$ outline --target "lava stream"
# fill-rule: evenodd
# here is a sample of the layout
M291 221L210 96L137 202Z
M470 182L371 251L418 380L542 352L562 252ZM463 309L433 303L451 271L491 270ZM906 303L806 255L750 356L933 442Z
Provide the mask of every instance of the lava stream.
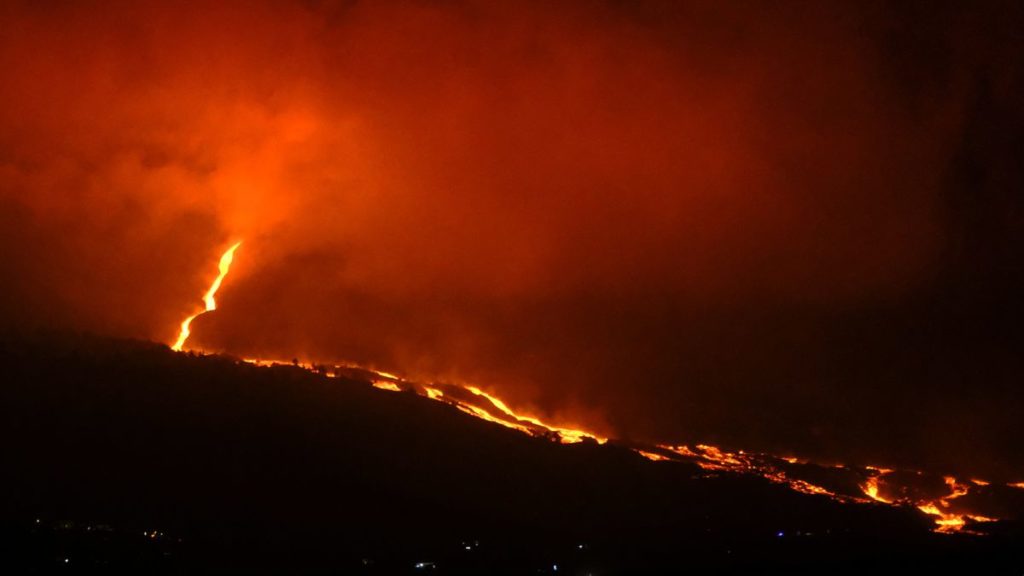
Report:
M972 479L971 484L958 482L953 476L943 477L951 493L943 497L928 499L889 496L890 490L883 494L883 484L893 484L892 475L896 470L872 466L830 465L835 468L866 479L855 485L861 492L845 493L824 487L794 476L794 471L784 467L810 465L810 460L790 456L782 457L742 451L730 452L712 445L698 444L692 448L682 445L630 446L636 453L651 461L690 462L711 473L733 473L754 475L801 493L822 496L843 503L864 503L875 502L890 506L910 506L929 516L935 524L935 531L941 533L970 532L967 522L991 522L998 519L972 513L951 511L950 501L968 494L972 486L983 487L991 485L987 480ZM474 386L451 384L422 384L406 380L394 374L349 363L317 367L313 364L263 359L244 359L245 362L262 366L292 365L333 377L345 370L354 370L369 377L374 388L393 392L412 392L435 401L444 402L467 414L526 434L552 439L568 444L589 440L604 444L608 439L587 431L551 424L533 416L517 413L501 399ZM1024 483L1007 485L1024 489ZM899 483L894 493L902 492Z
M878 474L868 477L864 484L860 485L861 490L872 500L886 504L893 504L892 500L880 495L879 490L879 484L881 477L892 472L892 470L869 467L868 469L876 471Z
M869 466L859 467L836 464L832 468L846 471L866 479L857 485L861 494L828 489L793 476L802 472L796 467L810 464L807 460L794 457L778 457L767 454L726 451L711 445L698 444L691 448L679 445L630 445L632 450L650 461L690 462L711 473L726 472L756 475L799 492L827 497L840 502L875 502L887 505L910 505L932 518L938 532L947 533L963 531L968 522L990 522L996 519L971 513L952 511L950 501L968 495L972 487L987 487L990 482L975 478L968 483L960 483L952 476L943 477L950 494L939 498L915 499L905 496L903 488L882 494L883 484L890 484L894 470ZM454 384L422 384L408 381L394 374L347 363L328 366L264 359L245 359L244 362L262 366L284 364L334 377L348 373L370 379L374 387L393 392L410 391L435 401L444 402L472 416L528 434L568 443L591 441L603 444L609 440L588 431L550 424L534 416L517 413L501 399L474 386ZM216 309L215 295L229 272L239 241L225 251L219 260L219 273L202 299L206 307L181 322L179 337L171 348L179 352L190 335L190 324L197 316ZM1024 483L1011 483L1009 487L1024 488Z
M200 315L211 311L216 310L216 305L215 296L228 273L234 257L234 253L243 242L239 241L226 250L222 255L219 262L219 273L203 297L204 309L199 311L188 317L181 323L178 338L171 347L174 351L180 351L191 333L190 328L191 322Z

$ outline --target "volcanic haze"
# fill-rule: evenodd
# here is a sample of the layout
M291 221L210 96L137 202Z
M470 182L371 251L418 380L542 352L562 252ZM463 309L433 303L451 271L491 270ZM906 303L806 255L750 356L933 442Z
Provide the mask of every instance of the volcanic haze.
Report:
M189 345L249 357L347 360L416 377L472 383L551 421L581 426L611 436L776 450L827 459L921 466L1017 481L1024 480L1022 366L1024 204L1021 159L1024 91L1024 17L1020 4L657 2L353 2L308 0L199 2L4 2L0 12L0 319L10 330L79 330L173 342L182 319L195 311L222 251L244 239L212 313L196 318Z

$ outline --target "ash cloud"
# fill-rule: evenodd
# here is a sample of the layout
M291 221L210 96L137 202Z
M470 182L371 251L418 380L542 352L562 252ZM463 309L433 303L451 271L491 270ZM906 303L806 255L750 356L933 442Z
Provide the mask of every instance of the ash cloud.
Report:
M420 377L475 382L543 415L622 437L733 445L1013 475L1020 472L1020 352L1021 234L1021 8L1012 5L844 4L832 6L608 1L557 3L428 2L8 3L0 10L0 231L1 314L10 326L69 328L171 341L181 318L195 309L224 246L245 239L214 313L194 323L194 344L238 354L354 360Z

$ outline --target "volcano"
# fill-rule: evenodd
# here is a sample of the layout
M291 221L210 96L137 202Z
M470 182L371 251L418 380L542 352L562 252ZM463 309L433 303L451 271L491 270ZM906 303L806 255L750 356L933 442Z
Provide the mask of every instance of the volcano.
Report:
M1024 573L1024 331L1024 2L730 2L635 0L410 1L286 0L14 2L0 2L0 533L0 573L400 573L501 574Z
M849 573L901 566L913 571L1015 573L1022 567L1024 490L1000 484L974 485L973 505L999 511L1000 520L975 523L964 533L936 533L932 517L912 506L840 501L827 494L806 493L758 474L708 466L715 448L694 448L694 458L674 458L669 449L585 438L568 444L487 421L397 383L398 392L379 389L380 375L352 368L325 374L294 363L261 367L230 356L172 352L165 344L68 334L7 337L0 347L5 485L2 495L6 573L65 571L73 573L405 573L488 574ZM777 469L833 492L860 493L861 472L832 465L777 459ZM765 467L769 457L739 453L732 456ZM882 479L904 473L885 470Z

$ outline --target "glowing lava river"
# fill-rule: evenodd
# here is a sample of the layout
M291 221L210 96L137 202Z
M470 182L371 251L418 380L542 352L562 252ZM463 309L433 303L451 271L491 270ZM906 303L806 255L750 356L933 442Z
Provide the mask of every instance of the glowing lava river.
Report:
M656 462L686 462L697 465L708 477L723 474L754 475L804 494L814 495L853 505L872 505L914 507L933 521L938 533L975 533L980 526L999 520L999 510L990 503L1002 493L1024 489L1024 483L999 484L979 479L961 480L949 475L939 476L915 470L898 470L865 465L813 462L803 458L742 451L729 451L710 445L646 445L610 440L588 431L552 424L537 417L516 411L492 393L471 385L447 383L420 383L392 374L346 362L314 363L268 359L247 358L241 361L260 366L291 365L329 377L347 377L366 378L375 387L384 391L414 393L434 401L445 403L469 415L533 436L561 443L595 442L601 444L611 442L630 449L646 459ZM171 347L180 352L190 335L190 324L197 316L217 309L214 297L229 272L239 241L223 252L219 264L219 273L203 297L205 308L186 318L181 324L178 338Z
M228 273L234 257L235 252L241 244L241 242L237 242L226 250L221 256L218 267L219 273L203 297L205 308L188 317L181 323L178 338L171 346L173 350L180 351L191 334L191 324L194 319L202 314L216 310L216 305L215 296Z

